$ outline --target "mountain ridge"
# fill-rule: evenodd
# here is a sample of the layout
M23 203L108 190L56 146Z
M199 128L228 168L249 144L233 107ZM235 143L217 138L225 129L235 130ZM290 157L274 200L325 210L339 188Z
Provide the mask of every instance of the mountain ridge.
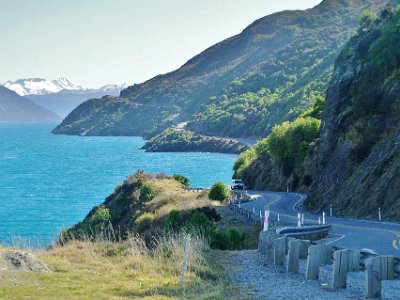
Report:
M326 0L314 8L304 11L284 11L267 16L254 22L239 34L212 46L186 62L182 67L169 73L157 76L141 84L136 84L122 90L119 97L107 97L90 101L76 108L53 132L61 134L112 135L137 135L152 137L172 125L188 120L189 130L200 134L239 137L255 136L265 136L275 124L287 119L293 119L314 102L315 96L322 94L327 85L334 60L342 44L347 40L355 29L361 12L365 9L377 9L387 1L358 0L354 1ZM249 92L255 93L250 107L244 107L241 112L230 111L224 115L238 96L245 95ZM262 106L258 107L253 103L262 102ZM239 106L244 104L242 100L238 100ZM228 100L226 105L224 101L225 95Z
M40 106L10 90L0 85L0 122L40 122L59 121L61 118L53 112L45 108Z

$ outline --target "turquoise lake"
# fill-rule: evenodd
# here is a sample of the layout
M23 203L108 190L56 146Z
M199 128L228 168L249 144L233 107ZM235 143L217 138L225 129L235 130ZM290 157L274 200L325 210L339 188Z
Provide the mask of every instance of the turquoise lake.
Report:
M93 206L102 202L113 190L116 184L120 183L129 175L140 169L153 174L164 172L168 175L178 173L190 177L192 187L210 187L217 179L229 184L233 172L232 169L236 156L224 154L206 153L147 153L138 149L145 143L141 137L85 137L54 135L50 133L56 124L0 123L0 244L36 247L45 247L54 240L62 229L70 226L83 219Z

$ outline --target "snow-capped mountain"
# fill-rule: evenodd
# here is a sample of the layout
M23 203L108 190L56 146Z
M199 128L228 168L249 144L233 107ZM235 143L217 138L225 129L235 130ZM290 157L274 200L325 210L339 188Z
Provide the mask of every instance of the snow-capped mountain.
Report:
M33 95L43 95L55 93L59 92L63 90L84 90L82 86L76 84L64 77L54 80L49 80L41 78L37 78L19 79L15 81L8 81L3 85L7 88L14 91L18 94L22 96Z
M39 78L20 79L15 81L9 81L2 85L16 93L27 98L35 103L52 111L63 117L69 114L73 109L86 100L96 98L100 98L105 95L118 96L121 90L127 87L127 84L108 84L97 89L91 88L85 88L72 82L66 78L63 77L57 80L50 80Z

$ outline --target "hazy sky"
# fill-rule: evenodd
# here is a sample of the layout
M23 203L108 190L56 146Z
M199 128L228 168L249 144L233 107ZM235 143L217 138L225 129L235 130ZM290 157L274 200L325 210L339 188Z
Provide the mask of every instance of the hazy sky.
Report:
M313 7L322 0L159 0L0 0L0 83L20 78L39 77L54 79L64 76L84 86L96 87L109 83L140 83L158 74L171 71L179 67L192 57L215 43L238 33L255 20L268 14L286 9L303 9Z

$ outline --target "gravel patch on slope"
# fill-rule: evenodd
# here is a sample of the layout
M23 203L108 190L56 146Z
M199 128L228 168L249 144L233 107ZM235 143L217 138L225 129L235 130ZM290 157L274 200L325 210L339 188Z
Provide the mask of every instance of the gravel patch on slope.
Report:
M333 290L329 288L331 282L332 266L324 266L320 268L320 280L316 281L311 280L306 281L304 275L305 273L306 261L300 261L300 272L297 274L286 273L285 268L273 265L263 265L262 259L259 255L257 250L252 250L248 251L236 251L226 252L225 260L226 268L229 274L228 278L234 285L238 285L243 294L251 299L281 299L283 300L292 299L364 299L365 275L363 271L356 273L348 273L347 282L347 288L340 290ZM382 281L382 299L393 300L400 299L400 280Z

